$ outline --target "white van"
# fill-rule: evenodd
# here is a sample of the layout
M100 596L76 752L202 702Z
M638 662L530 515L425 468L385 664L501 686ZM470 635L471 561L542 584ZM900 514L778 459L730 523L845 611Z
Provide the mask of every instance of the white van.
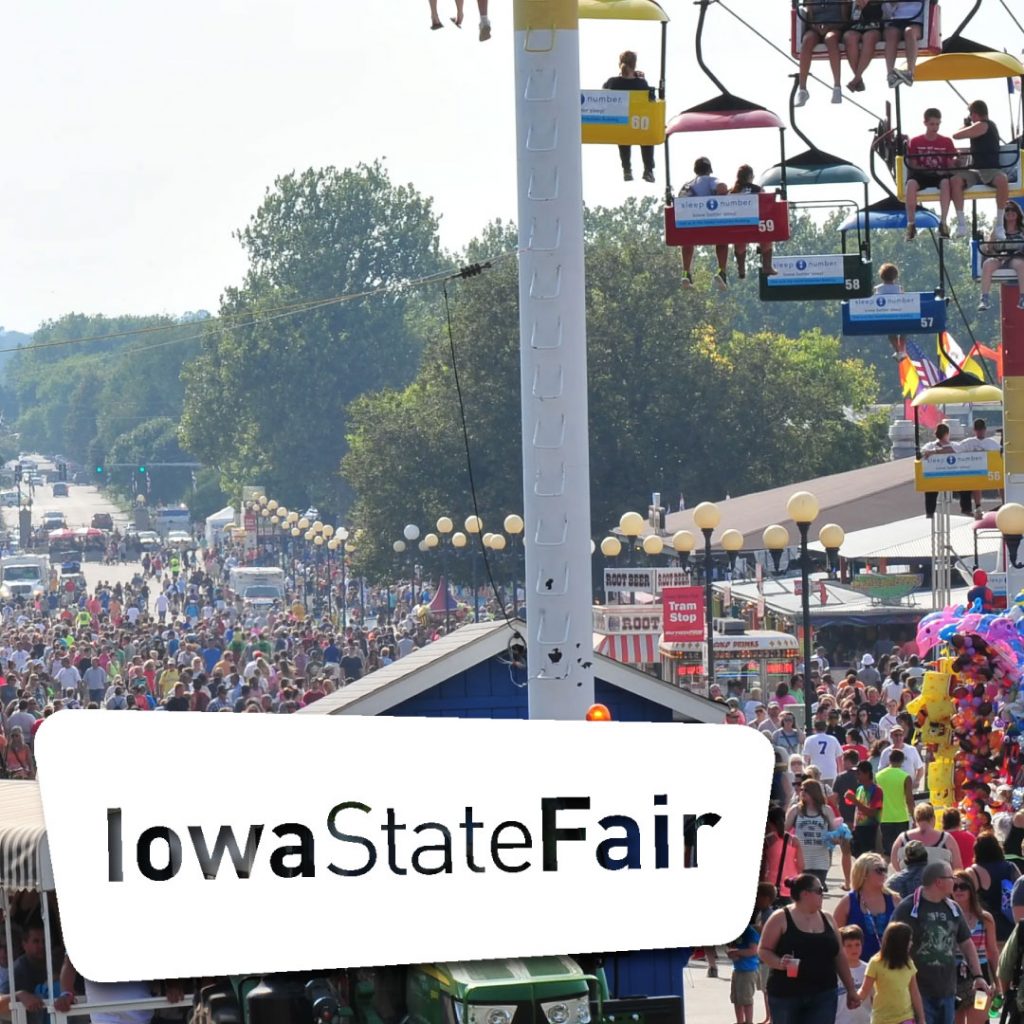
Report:
M167 535L171 530L191 533L191 517L188 508L183 506L176 507L165 507L156 509L152 516L152 528L163 536Z

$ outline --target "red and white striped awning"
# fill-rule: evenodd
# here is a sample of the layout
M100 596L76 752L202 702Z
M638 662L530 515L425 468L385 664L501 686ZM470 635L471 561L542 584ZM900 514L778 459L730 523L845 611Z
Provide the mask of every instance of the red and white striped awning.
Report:
M629 634L609 635L594 633L594 651L625 664L656 664L659 659L657 634Z

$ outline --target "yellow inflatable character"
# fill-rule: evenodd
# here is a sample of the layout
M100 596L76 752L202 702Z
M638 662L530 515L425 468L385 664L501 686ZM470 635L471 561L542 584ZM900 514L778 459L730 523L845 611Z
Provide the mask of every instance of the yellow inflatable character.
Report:
M931 803L938 811L955 805L954 770L954 759L956 748L953 742L951 720L955 712L955 707L949 696L952 673L950 669L951 659L946 658L938 662L938 670L924 673L921 695L907 705L907 711L914 715L924 743L934 755L928 767L927 780Z

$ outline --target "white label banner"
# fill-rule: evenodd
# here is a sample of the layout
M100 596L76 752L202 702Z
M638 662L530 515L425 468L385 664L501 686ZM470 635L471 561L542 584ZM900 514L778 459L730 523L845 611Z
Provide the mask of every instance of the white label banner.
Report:
M776 287L818 285L842 285L845 280L844 262L842 255L776 257L772 262L778 274L767 278L768 287Z
M622 90L586 90L581 92L581 115L583 124L615 124L624 125L629 123L629 92Z
M922 475L927 478L955 476L973 476L986 474L988 470L987 451L972 452L924 454L922 460Z
M757 226L760 220L758 194L702 197L677 197L673 202L676 228L694 228L728 226Z
M900 318L915 319L921 317L921 293L916 293L878 295L866 298L849 300L849 314L851 320L862 320Z
M66 949L81 974L97 982L207 976L554 954L572 950L639 950L728 943L745 928L754 899L773 762L771 746L752 730L725 726L308 715L111 714L65 711L48 718L35 738L43 805ZM600 892L600 912L573 912L593 904Z

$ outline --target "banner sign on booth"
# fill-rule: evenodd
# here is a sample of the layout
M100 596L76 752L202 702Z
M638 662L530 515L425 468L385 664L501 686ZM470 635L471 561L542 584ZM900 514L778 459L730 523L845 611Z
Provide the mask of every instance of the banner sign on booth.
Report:
M664 625L664 639L666 643L703 641L705 634L705 619L704 596L702 588L698 586L664 588L662 593Z

